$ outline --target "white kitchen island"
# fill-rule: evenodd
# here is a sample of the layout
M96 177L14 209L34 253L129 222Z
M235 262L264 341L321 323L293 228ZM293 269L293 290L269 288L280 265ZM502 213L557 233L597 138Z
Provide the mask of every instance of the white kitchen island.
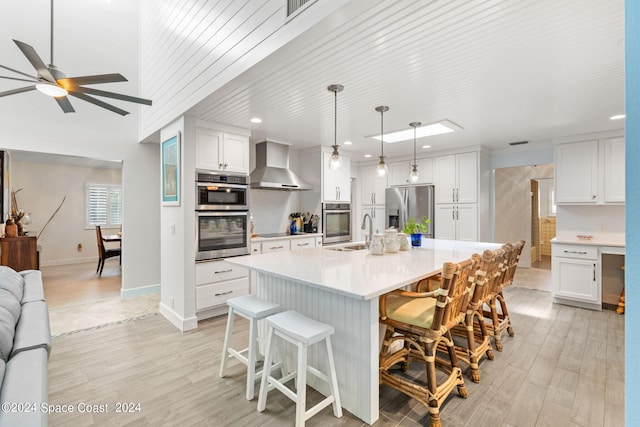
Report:
M239 265L255 271L257 280L256 293L260 298L280 304L283 310L293 309L309 317L334 326L336 332L331 338L332 342L341 401L343 407L369 424L374 423L379 417L378 359L380 344L380 328L378 320L378 302L379 296L394 289L398 289L441 271L443 264L448 261L457 262L467 259L474 253L481 253L486 249L498 249L501 244L428 239L423 239L423 247L381 256L371 255L367 250L349 251L337 251L330 247L229 258L227 262ZM310 364L326 370L324 359L310 349L309 354ZM312 375L308 383L323 393L328 393L323 382L315 382Z

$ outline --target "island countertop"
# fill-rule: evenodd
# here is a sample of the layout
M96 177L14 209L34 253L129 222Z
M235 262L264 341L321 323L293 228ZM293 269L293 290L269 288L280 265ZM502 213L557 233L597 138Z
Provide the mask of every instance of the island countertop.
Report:
M486 249L495 250L502 244L431 239L423 239L423 246L396 253L387 253L383 255L371 255L368 250L338 251L331 247L312 248L293 251L227 258L227 262L245 267L252 270L291 280L306 285L337 293L352 298L366 300L372 299L392 290L397 289L440 272L444 263L448 261L459 262L469 258L474 253L481 253Z

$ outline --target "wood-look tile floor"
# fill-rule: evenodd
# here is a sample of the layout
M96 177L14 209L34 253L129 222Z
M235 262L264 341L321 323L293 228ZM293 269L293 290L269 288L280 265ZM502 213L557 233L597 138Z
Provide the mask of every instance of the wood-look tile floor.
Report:
M197 330L181 333L160 315L151 315L144 318L54 338L49 365L49 399L51 404L108 404L108 412L100 414L50 414L50 426L128 425L143 426L270 426L293 425L295 405L276 390L269 394L266 412L256 412L257 399L248 402L244 397L245 377L242 366L231 367L227 378L220 378L218 374L226 316L201 321ZM624 318L611 311L596 312L551 303L551 293L533 288L549 286L550 276L522 269L517 272L516 285L505 291L513 321L516 337L504 337L504 352L495 352L495 359L481 361L481 383L475 384L465 376L469 397L462 400L454 390L441 410L443 426L624 426ZM375 426L395 426L428 425L428 412L422 405L389 387L380 386L380 418ZM331 409L326 408L307 422L311 426L362 426L362 422L347 411L340 420L333 417ZM242 349L248 338L248 323L239 317L236 321L234 347ZM117 402L139 403L132 413L116 413ZM320 399L318 394L310 391L310 404ZM419 376L423 371L416 366L408 373Z

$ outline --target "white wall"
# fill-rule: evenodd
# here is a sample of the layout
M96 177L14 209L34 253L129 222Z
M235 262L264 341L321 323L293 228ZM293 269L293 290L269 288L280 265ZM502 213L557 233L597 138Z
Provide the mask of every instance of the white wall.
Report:
M122 292L126 297L141 292L153 291L160 282L159 191L159 152L156 145L138 143L138 106L114 100L113 104L132 112L124 117L82 101L71 99L77 113L64 114L55 101L36 91L0 98L0 149L44 152L100 159L123 161L124 227L122 270ZM133 95L138 94L138 2L127 0L94 1L78 0L56 2L56 43L55 63L70 76L121 72L130 82L101 85L103 89ZM4 19L0 28L0 57L3 65L31 73L31 67L12 41L18 39L33 45L45 60L49 61L49 0L35 0L27 2L10 2L3 4L3 15L12 19ZM22 87L22 83L3 80L0 84L0 90ZM33 212L47 209L38 205L29 207Z
M40 266L59 265L97 260L98 254L95 228L85 228L85 187L87 183L122 185L122 169L88 167L11 161L11 166L11 186L13 190L21 189L16 195L18 206L30 215L32 222L27 228L30 236L38 236L38 244L40 251ZM63 200L65 200L58 212L40 235L41 230ZM120 230L119 228L111 230L103 228L103 233L112 234ZM77 250L78 243L82 245L82 251Z

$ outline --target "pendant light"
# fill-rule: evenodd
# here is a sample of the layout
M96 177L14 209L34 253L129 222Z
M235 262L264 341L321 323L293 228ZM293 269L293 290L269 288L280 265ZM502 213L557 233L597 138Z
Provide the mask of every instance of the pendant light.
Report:
M411 122L413 123L408 124L414 128L414 157L413 161L412 168L409 178L411 183L415 183L418 181L419 175L417 168L416 155L416 130L418 126L421 126L421 122Z
M337 142L337 93L343 90L345 88L341 85L337 84L332 84L327 87L328 91L334 92L334 140L333 151L330 158L329 165L329 169L336 170L341 168L341 160L339 154Z
M388 167L385 162L385 157L383 152L384 146L383 135L384 137L383 124L383 113L389 110L389 106L380 106L375 108L375 111L380 112L381 116L381 154L379 158L380 159L379 163L377 167L377 174L380 178L386 176L388 169Z

